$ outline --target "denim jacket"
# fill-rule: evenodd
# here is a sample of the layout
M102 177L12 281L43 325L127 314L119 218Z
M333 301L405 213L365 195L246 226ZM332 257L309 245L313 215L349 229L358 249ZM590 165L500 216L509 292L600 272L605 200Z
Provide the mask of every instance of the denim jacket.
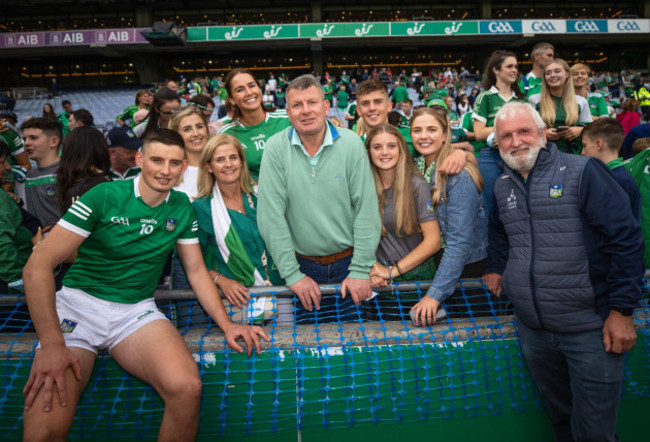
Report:
M445 243L445 250L433 281L426 294L437 301L441 302L454 292L457 283L463 271L465 265L487 258L487 222L482 198L469 174L465 169L458 174L449 177L446 189L446 198L435 208L437 217Z

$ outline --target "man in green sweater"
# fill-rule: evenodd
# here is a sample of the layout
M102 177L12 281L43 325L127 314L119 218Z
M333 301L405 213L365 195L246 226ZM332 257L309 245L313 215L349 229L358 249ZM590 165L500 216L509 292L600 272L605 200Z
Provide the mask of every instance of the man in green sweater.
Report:
M330 106L316 77L304 75L292 81L287 90L287 113L292 126L275 135L268 140L260 171L258 209L258 227L282 277L299 299L302 307L298 306L297 322L313 322L313 314L307 314L304 310L312 311L316 306L316 321L321 322L340 319L355 320L358 316L349 299L339 300L334 296L322 298L318 284L341 284L341 299L348 295L357 306L372 295L368 272L376 260L375 253L380 238L381 224L374 181L365 149L358 136L349 130L335 127L326 121Z

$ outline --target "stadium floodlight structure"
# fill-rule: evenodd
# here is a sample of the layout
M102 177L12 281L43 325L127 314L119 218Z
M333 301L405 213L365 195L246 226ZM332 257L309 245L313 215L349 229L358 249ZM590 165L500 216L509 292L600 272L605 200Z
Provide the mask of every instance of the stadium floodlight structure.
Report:
M178 27L174 21L166 22L157 21L153 23L152 31L142 31L142 35L154 46L166 47L173 46L184 46L187 41L187 27Z

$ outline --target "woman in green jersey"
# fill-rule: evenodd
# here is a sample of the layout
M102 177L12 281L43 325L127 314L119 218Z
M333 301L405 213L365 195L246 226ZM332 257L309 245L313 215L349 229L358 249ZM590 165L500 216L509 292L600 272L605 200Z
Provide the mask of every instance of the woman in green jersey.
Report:
M136 126L136 122L134 118L135 113L140 110L144 109L148 110L151 105L153 101L153 95L150 91L142 89L144 90L140 90L136 93L135 104L127 107L116 117L116 121L122 126L126 126L126 122L130 120L130 125L132 128Z
M483 196L486 212L489 216L492 205L492 190L494 182L502 172L499 165L501 158L496 144L492 142L494 121L497 112L504 104L513 100L518 101L524 101L524 95L518 86L518 64L515 54L507 51L497 50L490 57L486 70L485 90L476 98L473 108L473 120L475 139L483 143L479 156L479 170L484 179L485 185Z
M587 100L580 96L576 95L570 69L567 63L563 60L556 58L544 67L544 70L541 93L529 97L530 104L537 109L547 126L547 139L555 143L560 151L570 153L580 153L582 148L580 136L585 125L593 121Z
M234 136L242 144L252 177L256 179L258 175L265 144L271 136L290 126L286 111L280 109L270 113L262 103L263 92L252 72L241 68L236 68L229 73L225 80L225 87L228 93L227 104L232 110L233 116L231 122L223 127L219 133L224 133Z

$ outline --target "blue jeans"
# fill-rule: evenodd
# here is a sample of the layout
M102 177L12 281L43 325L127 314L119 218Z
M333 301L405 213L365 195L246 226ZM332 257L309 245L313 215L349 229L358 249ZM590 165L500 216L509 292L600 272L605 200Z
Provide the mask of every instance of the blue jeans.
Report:
M174 302L176 316L174 321L177 326L184 329L201 325L206 325L209 321L209 316L205 312L198 301L182 301L178 300ZM191 289L189 282L179 257L173 256L171 266L171 289Z
M312 312L304 309L299 299L295 298L295 315L297 324L305 324L322 323L344 321L358 321L362 318L359 308L354 304L349 295L345 299L341 299L339 292L333 295L322 295L319 311L314 308ZM297 259L300 266L300 271L314 280L317 284L340 284L348 275L348 269L352 259L352 254L331 264L322 265L310 260L297 256Z
M559 334L546 331L530 329L518 320L517 322L522 352L533 379L539 390L552 421L555 440L559 442L591 442L620 441L615 433L618 407L622 390L624 355L604 352L603 334L601 329L581 333Z
M484 180L485 186L482 192L487 220L489 220L493 202L493 187L496 180L503 172L502 168L498 165L502 161L498 149L485 147L481 149L479 159L478 157L479 170Z
M171 287L173 289L189 289L191 288L185 272L179 257L175 255L172 259L171 272L171 280L172 278Z

